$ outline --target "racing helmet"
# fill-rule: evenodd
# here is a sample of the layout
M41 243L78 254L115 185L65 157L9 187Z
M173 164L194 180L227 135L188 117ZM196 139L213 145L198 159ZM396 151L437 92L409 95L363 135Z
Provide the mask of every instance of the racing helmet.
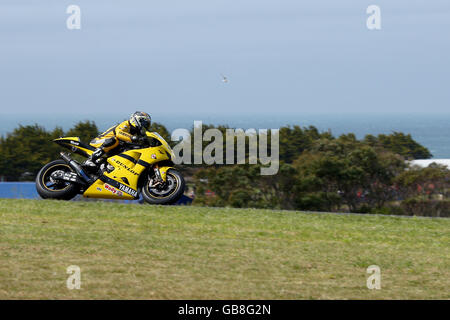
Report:
M145 132L149 130L151 125L151 119L150 115L144 112L137 111L131 115L129 122L130 122L130 125L137 129L141 134L145 134Z

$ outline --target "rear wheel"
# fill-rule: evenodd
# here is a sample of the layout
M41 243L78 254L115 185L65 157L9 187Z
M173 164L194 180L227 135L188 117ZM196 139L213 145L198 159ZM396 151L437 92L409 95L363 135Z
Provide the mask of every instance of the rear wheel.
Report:
M180 199L184 192L185 186L185 182L183 177L177 170L173 169L169 169L167 172L167 177L166 181L163 185L153 184L153 180L149 179L142 188L142 194L145 201L151 204L172 204L176 202Z
M50 199L69 200L73 198L77 195L79 191L79 187L75 184L64 181L54 179L54 176L61 173L73 172L72 168L63 160L57 160L49 163L42 168L39 172L36 178L36 189L38 193L42 198L46 199Z

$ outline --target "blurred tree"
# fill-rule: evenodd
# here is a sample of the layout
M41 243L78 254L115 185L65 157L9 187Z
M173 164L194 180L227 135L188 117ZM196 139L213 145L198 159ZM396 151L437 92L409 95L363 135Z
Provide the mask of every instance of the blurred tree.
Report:
M437 195L441 195L443 197L447 197L448 190L450 190L450 170L445 166L436 164L432 164L425 168L414 166L399 174L395 179L396 184L398 185L399 191L403 198L410 198L419 197L431 199Z
M376 137L372 135L367 135L364 140L365 143L373 147L381 147L387 150L391 151L404 157L409 160L416 159L428 159L432 157L432 155L429 150L415 141L410 134L404 135L406 134L398 132L394 132L389 135L381 134Z
M330 132L326 132L320 133L317 128L313 126L309 126L308 128L302 128L296 125L291 128L290 126L280 128L280 160L284 161L287 163L292 163L303 151L311 148L314 144L316 142L321 139L334 139Z
M152 122L151 127L149 131L153 132L157 132L159 134L170 144L171 144L171 136L169 132L165 126L161 124L156 122Z
M61 147L51 141L55 139L64 136L78 136L89 142L91 137L95 137L98 133L95 123L87 121L79 123L66 134L64 134L63 128L57 127L52 131L47 131L42 127L38 125L20 126L10 133L0 139L0 149L2 157L0 157L0 175L9 181L32 180L41 168L46 164L51 161L59 158L59 154Z
M1 140L1 150L0 175L6 177L7 181L24 180L28 180L33 179L42 166L58 157L58 146L52 142L53 138L61 133L61 129L57 128L52 132L48 132L43 128L37 125L20 126Z
M295 196L292 189L295 182L295 170L291 165L281 164L278 174L273 176L260 176L260 165L246 165L224 166L217 168L212 167L203 169L197 172L195 177L196 193L195 204L215 206L247 207L264 208L272 208L293 209Z
M72 128L66 133L66 136L71 137L79 137L81 141L85 142L83 143L88 143L93 139L99 135L100 133L95 122L86 120L88 121L83 121L79 122Z
M305 152L294 162L294 166L297 170L301 191L307 194L308 200L315 193L313 204L321 208L326 207L329 211L339 209L342 204L347 205L350 211L357 212L363 204L373 207L382 207L385 202L394 198L395 194L392 188L395 176L404 170L405 165L403 158L385 150L377 150L357 140L353 134L347 134L333 140L322 140L311 150ZM299 205L301 208L303 202L300 197ZM321 198L325 203L317 202Z

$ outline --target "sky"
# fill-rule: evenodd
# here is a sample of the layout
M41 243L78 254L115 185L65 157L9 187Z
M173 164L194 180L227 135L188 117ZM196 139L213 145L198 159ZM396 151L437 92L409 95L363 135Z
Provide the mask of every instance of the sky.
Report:
M249 116L253 114L277 115L311 113L412 113L417 112L438 113L449 112L450 38L450 0L373 0L369 1L325 0L304 1L292 0L167 0L161 1L107 0L1 0L0 5L0 115L20 117L37 114L57 117L62 114L107 115L125 115L137 110L180 117L191 114ZM368 30L366 26L367 8L372 3L381 8L381 30ZM70 30L66 28L67 8L72 3L81 8L81 30ZM221 73L229 79L223 83Z

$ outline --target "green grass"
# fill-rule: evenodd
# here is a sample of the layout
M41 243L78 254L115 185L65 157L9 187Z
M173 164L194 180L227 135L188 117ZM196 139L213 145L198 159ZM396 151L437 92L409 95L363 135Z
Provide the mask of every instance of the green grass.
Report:
M18 200L0 200L0 299L405 299L450 299L450 219L405 218L384 216L316 214L296 212L248 209L224 209L192 207L170 207L92 202L73 202ZM369 290L366 286L366 268L373 264L380 266L382 277L381 290ZM81 290L69 290L66 286L66 267L77 264L81 269Z

